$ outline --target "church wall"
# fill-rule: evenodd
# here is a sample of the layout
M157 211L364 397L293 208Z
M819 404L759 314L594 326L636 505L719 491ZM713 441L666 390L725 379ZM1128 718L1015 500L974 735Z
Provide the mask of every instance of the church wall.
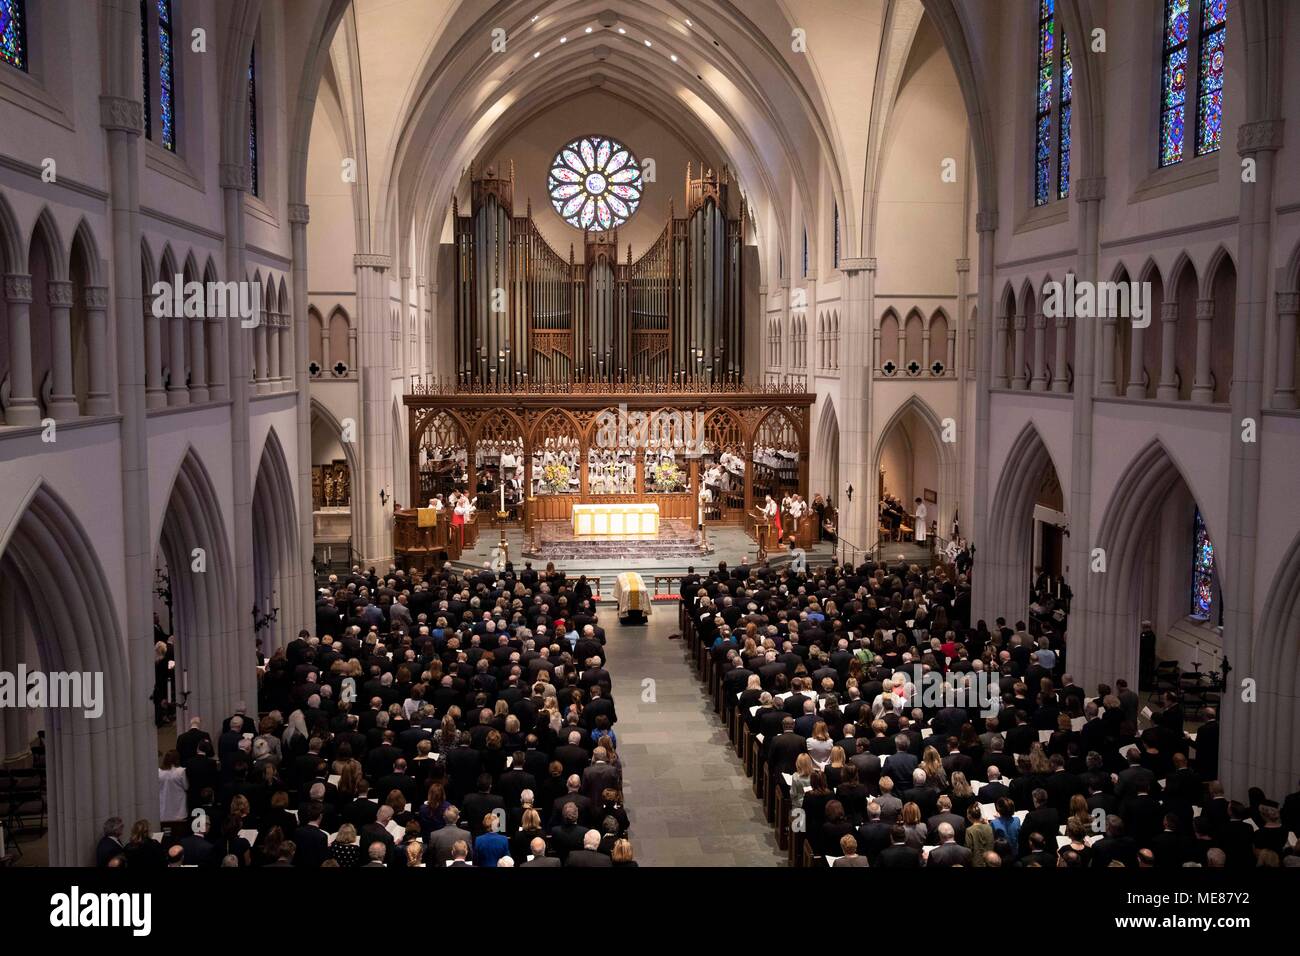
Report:
M1071 404L1067 397L1056 397L1049 393L1029 393L999 392L992 395L990 432L988 436L989 450L989 495L995 494L1011 448L1026 426L1032 423L1047 449L1060 481L1067 511L1070 498L1072 450ZM1072 527L1077 523L1072 519Z
M216 493L227 536L233 553L233 479L230 448L230 411L228 406L213 406L176 413L154 413L148 420L149 442L148 466L149 470L151 542L156 550L177 473L188 449L193 448L194 453L206 471Z
M1281 567L1291 555L1300 525L1300 495L1296 495L1297 483L1297 464L1300 460L1300 416L1294 414L1264 414L1260 430L1260 487L1257 501L1258 523L1254 592L1255 607L1262 607Z
M566 224L552 208L547 192L548 170L557 151L576 137L600 134L612 136L625 144L642 164L649 158L655 159L657 182L646 184L640 208L619 231L620 259L624 259L629 242L635 260L657 239L668 221L670 202L677 217L685 216L685 180L688 161L697 174L701 162L717 172L723 161L705 145L689 142L634 101L599 90L569 96L554 107L524 123L493 148L478 157L477 164L495 164L499 176L508 176L511 159L515 170L514 216L524 216L527 202L531 198L534 219L550 246L564 258L573 244L576 261L583 260L582 232Z

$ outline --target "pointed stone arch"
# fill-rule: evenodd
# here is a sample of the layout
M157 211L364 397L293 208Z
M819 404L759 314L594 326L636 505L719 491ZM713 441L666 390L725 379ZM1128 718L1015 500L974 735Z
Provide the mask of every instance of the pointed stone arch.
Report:
M1255 678L1257 695L1254 703L1236 707L1236 731L1231 744L1220 749L1220 776L1233 796L1243 797L1246 786L1260 786L1268 795L1289 792L1300 774L1300 736L1293 732L1297 687L1300 683L1300 602L1300 534L1286 551L1286 557L1276 572L1258 617L1254 640L1240 641L1230 658L1240 676ZM1236 680L1228 695L1239 701L1240 682Z
M922 431L932 443L938 466L938 507L932 518L937 522L938 534L945 539L949 535L957 506L959 488L954 443L943 441L944 423L930 405L914 392L898 406L877 434L872 459L873 466L870 473L871 485L863 500L870 503L874 514L879 512L879 477L887 444L895 432L911 414L922 423ZM868 531L872 540L878 540L878 522L868 521Z
M1227 580L1220 557L1228 538L1215 533L1221 530L1217 516L1204 508L1185 470L1158 437L1138 452L1118 479L1104 511L1091 549L1094 563L1099 553L1104 560L1105 572L1089 570L1091 583L1086 592L1089 606L1088 633L1093 639L1083 643L1075 671L1081 686L1095 686L1096 682L1125 677L1131 686L1137 687L1140 610L1145 566L1150 565L1162 506L1173 498L1180 486L1200 511L1212 541L1218 542L1215 573L1219 582ZM1225 645L1224 652L1234 659L1236 655ZM1156 621L1157 635L1165 629Z
M11 672L19 661L36 670L102 674L101 715L88 717L85 708L51 708L44 711L49 827L49 863L59 866L88 865L104 819L131 814L156 820L158 809L146 700L152 674L137 676L137 665L153 657L147 646L135 641L130 648L123 639L111 589L89 537L64 501L44 482L34 484L11 525L0 529L0 665ZM5 708L6 751L13 746L8 739L15 708ZM23 660L25 639L33 641L37 660Z
M188 717L200 716L209 727L233 712L239 703L252 704L256 698L252 642L243 636L251 630L252 608L235 608L234 572L231 545L218 495L209 473L192 446L182 457L168 494L155 551L166 564L169 577L176 648L177 690L181 692L187 682L191 693L188 703Z
M842 500L840 485L841 465L840 427L833 398L828 394L822 397L818 418L817 435L813 454L818 469L813 479L814 487L807 489L812 494L821 493L838 503Z
M360 546L362 533L360 513L361 509L355 499L360 473L356 441L344 441L344 426L331 410L316 398L310 400L310 407L313 456L312 464L315 464L315 447L324 434L335 440L342 450L349 472L353 499L350 506L351 547L356 548ZM353 427L355 438L355 423Z
M276 620L259 632L263 652L268 655L296 637L298 628L310 626L305 610L310 605L305 603L310 588L302 580L303 569L298 566L298 524L293 481L281 441L273 426L265 438L255 478L251 508L253 557L253 594L255 603L264 613L271 608L280 608Z
M1003 464L989 510L989 541L976 543L979 548L978 594L982 597L975 613L990 621L1001 615L1011 622L1027 613L1033 571L1032 562L1035 503L1049 469L1060 479L1061 475L1035 423L1031 421L1025 425L1013 443ZM1069 500L1068 495L1063 495L1063 503Z

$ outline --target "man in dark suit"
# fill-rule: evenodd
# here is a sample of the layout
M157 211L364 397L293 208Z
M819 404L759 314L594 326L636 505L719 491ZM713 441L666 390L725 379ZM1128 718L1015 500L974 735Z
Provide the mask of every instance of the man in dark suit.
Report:
M321 829L322 809L320 803L310 802L300 811L300 826L293 832L293 840L297 849L293 860L295 866L317 868L324 860L328 852L329 840L327 834Z
M1214 708L1205 708L1203 714L1205 721L1196 732L1194 768L1202 780L1215 780L1218 776L1220 725Z
M1138 843L1126 835L1123 820L1117 815L1107 817L1106 833L1102 839L1093 844L1093 867L1104 867L1109 865L1111 861L1118 861L1129 867L1135 867L1137 862Z
M200 743L206 741L211 748L211 739L209 734L201 728L201 719L196 717L191 719L189 729L177 737L176 748L183 764L194 757Z
M782 720L782 733L772 740L768 749L768 768L773 777L782 773L793 773L798 756L806 751L806 738L794 732L795 720L787 715Z
M894 782L895 790L900 793L912 786L913 772L917 767L919 762L916 756L909 752L911 742L909 737L905 734L899 734L894 737L896 752L886 757L882 765L882 774L890 777Z
M582 848L570 851L564 863L565 867L606 868L612 867L612 859L599 851L601 836L597 830L589 829L584 834Z
M926 858L926 867L948 867L957 866L970 867L972 860L972 851L956 842L953 827L947 822L938 824L938 846L931 850Z
M531 841L529 848L531 858L520 865L524 867L547 868L557 868L563 865L562 861L556 856L546 856L547 848L544 838L538 837Z
M552 828L552 847L561 861L566 860L571 852L582 849L588 828L579 822L579 811L576 804L571 803L564 805L562 813L562 823ZM597 835L597 844L600 836Z
M1020 848L1022 856L1029 851L1028 839L1030 834L1036 832L1042 834L1048 845L1054 844L1059 828L1059 816L1055 807L1050 805L1048 792L1040 787L1032 791L1033 808L1023 819L1020 832Z
M873 865L880 868L919 868L922 864L922 855L920 850L905 844L906 833L902 825L895 825L890 831L890 845L880 852L877 860Z

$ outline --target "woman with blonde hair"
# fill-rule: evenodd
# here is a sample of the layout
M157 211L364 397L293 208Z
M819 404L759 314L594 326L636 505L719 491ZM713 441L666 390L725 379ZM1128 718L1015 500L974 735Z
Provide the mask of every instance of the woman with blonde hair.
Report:
M824 769L830 759L833 745L826 722L818 719L814 724L812 732L806 743L807 750L819 769Z
M977 805L976 795L968 780L966 774L960 771L954 771L951 778L951 791L949 795L952 802L952 812L960 816L965 816L970 806Z
M811 784L811 776L815 768L812 758L807 752L797 755L794 772L791 777L790 791L791 803L792 808L797 809L802 807L803 797Z
M418 841L413 841L406 844L406 864L408 868L416 868L425 867L425 863L423 862L424 844Z
M931 746L926 746L923 751L921 766L926 772L927 783L942 790L947 789L948 785L947 775L943 768L941 759L936 749Z
M840 786L847 760L844 749L839 746L833 746L830 751L829 762L822 768L827 777L828 785L834 790Z
M362 863L360 846L357 831L353 824L344 822L339 828L334 841L330 846L329 850L331 858L337 861L339 866L344 868L359 867Z
M611 858L614 867L637 867L638 865L634 858L632 845L628 839L623 838L616 841L611 851Z

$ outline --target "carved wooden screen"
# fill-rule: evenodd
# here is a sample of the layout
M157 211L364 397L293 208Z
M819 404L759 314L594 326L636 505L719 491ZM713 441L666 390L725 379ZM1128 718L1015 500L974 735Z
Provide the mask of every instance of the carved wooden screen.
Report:
M753 490L755 503L761 503L768 494L779 504L784 497L799 492L798 482L801 447L799 431L786 413L777 408L764 418L755 434L752 458L754 471Z
M437 495L447 495L464 482L467 462L467 445L463 429L453 417L445 412L437 412L430 419L419 441L419 491L416 501L422 504Z
M475 444L475 458L476 492L480 499L478 508L495 508L499 505L481 500L486 495L497 495L501 480L513 476L522 465L524 452L523 436L519 425L515 419L501 410L488 416L481 422Z
M719 518L729 513L743 511L746 464L746 449L740 420L728 409L716 409L706 420L700 467L705 486L709 488L712 498L708 517Z
M576 494L580 492L580 459L581 441L580 434L573 420L562 411L556 410L545 414L533 428L531 442L532 463L531 467L532 495Z

